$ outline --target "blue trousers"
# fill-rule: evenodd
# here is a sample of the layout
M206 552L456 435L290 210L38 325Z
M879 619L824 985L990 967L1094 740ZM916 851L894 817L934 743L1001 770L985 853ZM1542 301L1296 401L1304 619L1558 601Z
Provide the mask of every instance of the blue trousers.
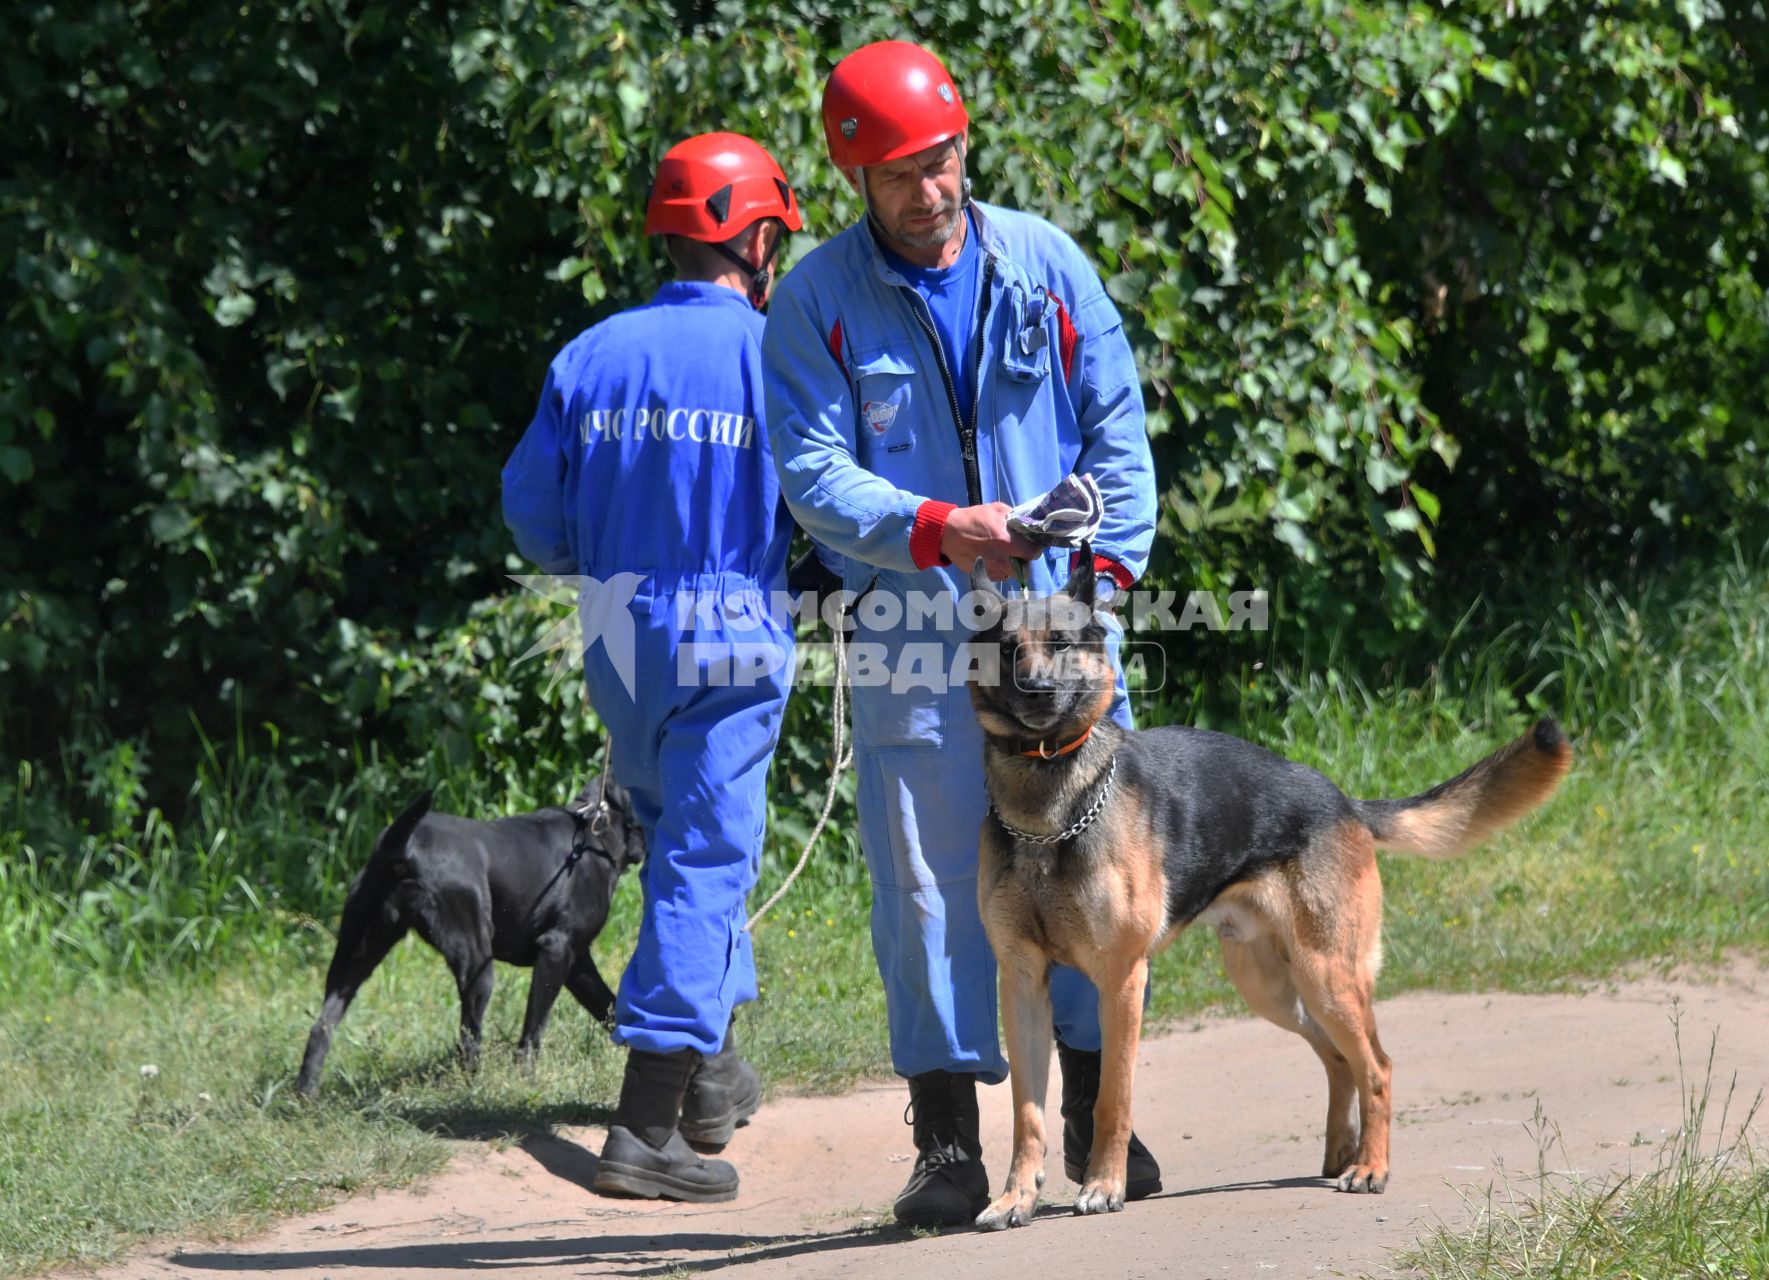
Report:
M659 1054L690 1048L709 1055L720 1050L735 1006L757 998L751 937L743 931L747 897L758 877L766 814L766 780L792 676L792 634L767 619L765 609L714 621L703 611L684 628L684 591L735 600L755 585L733 574L710 574L664 583L642 578L629 607L635 625L629 655L622 644L599 642L585 648L585 675L592 703L611 737L612 774L629 792L648 845L642 876L644 899L638 941L618 986L614 1041ZM631 692L622 678L621 665L630 667Z

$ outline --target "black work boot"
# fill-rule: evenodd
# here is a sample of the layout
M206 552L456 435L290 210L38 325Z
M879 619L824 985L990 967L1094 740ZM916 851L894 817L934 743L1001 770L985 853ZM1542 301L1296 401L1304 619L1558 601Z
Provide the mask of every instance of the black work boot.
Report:
M735 1051L734 1030L729 1029L718 1054L703 1059L691 1077L683 1103L679 1129L684 1138L698 1150L715 1153L729 1142L736 1128L746 1124L759 1107L762 1095L762 1083L756 1070Z
M988 1179L982 1163L975 1075L933 1071L909 1078L910 1102L905 1118L912 1124L918 1156L909 1181L894 1203L895 1219L904 1226L919 1227L971 1224L988 1203Z
M1084 1051L1069 1047L1058 1040L1057 1049L1062 1079L1061 1113L1064 1121L1063 1142L1065 1175L1077 1185L1084 1183L1094 1135L1094 1110L1099 1090L1103 1055L1098 1051ZM1139 1200L1162 1190L1160 1169L1155 1159L1133 1132L1129 1138L1126 1172L1125 1200Z
M729 1162L700 1160L677 1129L684 1096L700 1055L689 1049L663 1055L630 1048L621 1094L592 1186L597 1193L696 1202L722 1202L735 1198L738 1187L738 1173Z

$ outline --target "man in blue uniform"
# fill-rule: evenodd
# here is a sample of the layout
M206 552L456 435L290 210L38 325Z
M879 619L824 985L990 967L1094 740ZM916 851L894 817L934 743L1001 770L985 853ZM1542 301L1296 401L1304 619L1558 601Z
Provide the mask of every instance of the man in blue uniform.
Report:
M772 260L785 230L800 229L799 207L780 169L762 147L740 135L708 133L673 147L661 162L647 208L646 232L663 235L678 276L645 304L620 313L579 335L552 361L534 420L503 471L503 511L521 552L547 572L584 576L585 674L591 701L611 738L612 775L627 788L647 838L643 914L636 948L619 984L614 1039L629 1050L622 1091L594 1184L596 1191L702 1202L735 1196L738 1174L727 1161L701 1159L692 1147L718 1150L760 1103L760 1081L729 1040L733 1006L757 998L753 956L744 921L745 898L757 878L765 818L765 781L790 683L791 634L766 605L783 584L791 529L771 460L760 393L762 318Z
M1034 592L1050 592L1067 579L1068 555L1041 551L1007 529L1010 506L1037 497L1071 474L1091 473L1104 497L1105 517L1094 543L1102 576L1124 590L1144 568L1154 532L1155 492L1137 371L1118 314L1081 250L1059 229L1037 217L970 201L965 166L968 118L952 80L935 56L911 44L881 41L843 58L827 81L821 113L831 158L866 202L868 216L806 257L776 294L764 343L769 424L784 495L800 526L846 561L845 586L900 598L962 595L977 558L1000 580L1026 560ZM1000 1082L1007 1070L998 1042L994 960L977 912L977 839L985 811L981 734L964 689L905 679L853 690L862 845L873 883L873 940L886 991L894 1067L909 1080L918 1162L894 1209L905 1224L953 1224L972 1220L989 1199L977 1133L976 1081ZM1059 968L1051 982L1063 1086L1065 1171L1080 1182L1090 1148L1100 1066L1098 994L1080 973ZM856 638L896 655L944 638L951 656L961 638L916 628L926 613L909 607L872 610L894 624L868 628L863 606ZM1127 1193L1134 1199L1160 1189L1159 1167L1133 1136ZM1130 720L1121 681L1114 717Z

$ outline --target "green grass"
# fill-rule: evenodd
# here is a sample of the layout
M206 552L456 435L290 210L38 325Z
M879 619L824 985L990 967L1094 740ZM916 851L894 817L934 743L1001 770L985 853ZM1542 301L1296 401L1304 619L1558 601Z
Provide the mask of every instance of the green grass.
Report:
M1769 1273L1769 1173L1749 1135L1763 1098L1740 1099L1730 1090L1716 1100L1711 1049L1707 1071L1699 1082L1684 1081L1685 1113L1680 1130L1663 1144L1644 1173L1585 1178L1550 1171L1573 1162L1550 1157L1561 1145L1556 1129L1538 1110L1535 1122L1538 1145L1537 1171L1528 1179L1509 1178L1469 1204L1471 1225L1458 1230L1439 1227L1420 1246L1396 1256L1395 1263L1428 1280L1572 1280L1595 1276L1637 1280L1689 1277L1704 1280L1751 1280Z
M58 1259L102 1261L136 1237L191 1224L245 1228L272 1214L316 1206L343 1192L402 1181L436 1168L444 1156L444 1145L397 1113L398 1104L347 1088L321 1106L304 1107L288 1095L285 1038L301 1015L302 996L271 972L254 966L226 979L169 980L150 989L88 979L76 994L24 1000L6 1010L4 1032L5 1077L0 1086L0 1265L8 1274L26 1272ZM389 1082L411 1074L410 1045L406 1053L385 1059L376 1072Z
M1252 674L1240 711L1213 723L1323 770L1351 795L1406 796L1452 776L1545 712L1559 716L1574 740L1574 770L1547 808L1484 848L1454 863L1385 855L1384 995L1412 989L1550 991L1638 966L1713 961L1725 947L1769 947L1769 820L1758 798L1769 767L1769 573L1740 563L1683 581L1657 580L1626 596L1605 586L1544 598L1538 610L1476 639L1470 626L1432 662L1432 677L1412 687L1376 689L1340 678L1333 653L1318 670ZM1156 1013L1180 1017L1203 1001L1234 998L1215 961L1213 939L1185 935L1157 965ZM1201 723L1201 706L1174 715Z
M619 1055L568 999L560 1002L542 1063L526 1074L511 1060L528 974L504 968L490 1014L486 1064L471 1081L452 1066L456 996L440 959L416 942L405 943L367 986L340 1031L318 1100L294 1099L288 1089L317 1000L343 884L417 775L437 779L444 808L487 816L569 796L581 757L569 749L518 776L495 762L356 760L346 782L303 781L243 740L213 749L177 827L142 801L143 764L124 743L70 756L55 779L20 768L0 835L0 964L10 992L0 1012L0 1275L27 1274L63 1260L100 1261L154 1234L237 1231L345 1192L403 1182L439 1165L454 1138L493 1139L602 1118L616 1091ZM1769 571L1742 563L1633 590L1548 591L1472 614L1415 681L1360 682L1338 673L1357 667L1333 647L1296 667L1248 669L1233 700L1177 686L1138 714L1227 728L1323 769L1355 795L1407 795L1448 777L1551 709L1572 731L1579 760L1563 791L1544 812L1459 863L1386 858L1386 995L1414 988L1549 990L1640 966L1712 961L1728 948L1769 946L1769 846L1756 797L1769 767ZM831 1090L887 1068L882 995L869 947L867 886L853 849L850 777L833 834L757 935L763 1000L743 1017L743 1043L775 1090ZM801 732L781 754L759 902L783 877L819 804L827 757ZM1234 1002L1207 937L1185 937L1157 963L1153 1018L1168 1021ZM630 877L596 951L606 974L617 975L636 927L637 891ZM807 697L792 713L808 727L820 705Z
M151 983L95 977L25 987L0 1017L0 1275L27 1274L59 1260L101 1261L143 1236L196 1229L227 1234L248 1230L272 1215L310 1209L343 1193L399 1184L441 1165L453 1139L511 1140L553 1125L603 1122L618 1091L622 1055L567 996L556 1007L543 1055L531 1071L513 1058L529 975L501 967L480 1071L469 1078L453 1062L458 999L441 958L410 939L376 973L340 1028L318 1096L310 1101L292 1093L292 1079L321 990L323 966L285 953L231 964L223 974L168 974ZM862 921L850 902L845 915L784 918L759 942L765 997L742 1021L739 1035L774 1087L834 1088L885 1065L883 1003ZM620 915L596 949L612 973L632 938L636 883L623 886Z

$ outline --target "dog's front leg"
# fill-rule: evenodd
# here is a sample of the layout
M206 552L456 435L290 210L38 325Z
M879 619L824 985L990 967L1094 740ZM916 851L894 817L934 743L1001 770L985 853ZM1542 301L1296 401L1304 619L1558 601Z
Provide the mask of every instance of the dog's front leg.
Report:
M1095 1108L1094 1136L1084 1185L1074 1206L1077 1214L1117 1212L1124 1208L1128 1146L1132 1125L1132 1086L1148 967L1147 957L1139 953L1126 967L1107 969L1104 982L1097 982L1101 996L1102 1064L1100 1089Z
M557 932L546 935L538 941L523 1029L518 1044L519 1056L525 1065L532 1065L539 1051L550 1013L570 964L569 937Z
M1005 955L999 962L1000 1000L1009 1056L1014 1122L1013 1157L1003 1193L977 1217L977 1225L992 1230L1024 1225L1032 1220L1044 1177L1043 1166L1047 1148L1044 1119L1052 1044L1052 1016L1047 959L1029 949Z
M597 1024L611 1023L615 999L614 992L608 987L586 945L566 976L566 987Z

